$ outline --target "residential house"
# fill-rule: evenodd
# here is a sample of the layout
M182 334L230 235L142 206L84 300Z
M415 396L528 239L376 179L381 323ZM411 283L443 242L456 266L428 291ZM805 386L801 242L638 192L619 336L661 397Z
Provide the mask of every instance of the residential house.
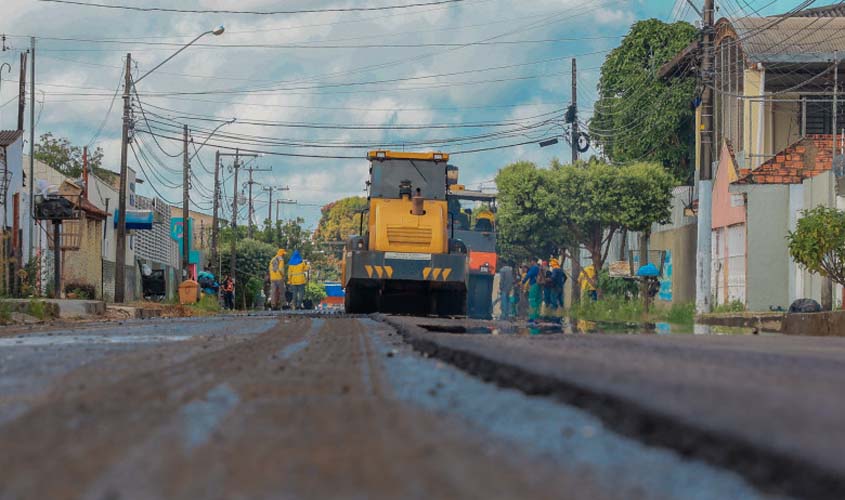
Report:
M711 290L715 305L739 301L754 311L787 306L796 298L822 299L822 280L800 268L789 256L786 237L796 226L802 210L820 205L833 206L842 205L836 172L832 169L834 149L838 160L845 145L841 137L834 146L834 133L845 129L845 106L837 106L835 132L833 97L835 77L845 66L832 64L845 50L845 40L838 36L845 26L842 8L832 6L804 11L805 16L743 18L733 21L723 18L716 23L714 97L714 177L712 199ZM696 42L659 70L662 76L669 78L675 69L691 62L698 51ZM842 291L837 290L834 295L841 303ZM696 157L696 170L700 173L700 159ZM696 120L700 124L701 108ZM700 146L700 134L695 143Z
M102 298L104 285L102 251L104 243L103 234L108 214L88 200L84 188L77 183L78 179L71 179L37 159L34 163L34 172L36 183L43 181L68 197L77 207L80 219L64 221L61 225L61 267L61 292L90 285L95 291L96 298ZM42 279L41 288L44 292L53 282L54 257L53 250L53 229L50 221L36 221L37 254L41 257Z
M15 271L22 265L21 257L22 227L18 215L22 206L22 202L24 195L24 180L22 160L23 137L22 130L1 130L0 135L0 202L3 212L2 224L0 224L0 280L0 291L5 294L9 294L13 290Z

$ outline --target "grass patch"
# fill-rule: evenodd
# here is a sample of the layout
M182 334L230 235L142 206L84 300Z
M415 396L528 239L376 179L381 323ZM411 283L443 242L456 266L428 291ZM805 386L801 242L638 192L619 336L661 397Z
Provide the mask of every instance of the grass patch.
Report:
M0 324L7 324L11 323L12 319L12 308L10 304L6 302L0 302Z
M577 319L600 322L623 322L627 323L649 321L653 322L664 321L669 323L686 325L694 322L695 305L691 303L683 304L675 304L665 308L653 307L650 313L644 314L643 305L639 299L628 299L618 296L606 296L598 301L583 300L570 310L570 315Z
M735 300L731 302L726 304L719 304L713 307L712 313L735 313L742 312L746 311L746 306L741 300Z
M47 315L47 306L46 302L33 299L31 299L27 307L27 314L36 318L40 320L44 320Z
M667 309L658 312L664 321L676 324L693 324L695 315L695 303L685 303L683 304L673 304Z
M208 295L203 293L201 296L200 301L192 306L200 311L207 313L216 313L220 312L221 308L217 297L212 295Z
M571 316L580 319L592 321L621 322L639 322L644 320L643 307L641 302L637 300L626 300L625 298L616 296L606 296L597 301L586 300L582 299L581 302L575 305L570 310Z

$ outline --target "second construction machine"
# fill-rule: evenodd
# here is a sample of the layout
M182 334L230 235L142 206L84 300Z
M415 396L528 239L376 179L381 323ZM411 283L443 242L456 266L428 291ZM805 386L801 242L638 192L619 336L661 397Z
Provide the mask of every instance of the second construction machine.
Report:
M417 153L382 151L372 151L367 155L370 162L368 206L361 215L359 235L351 237L345 245L342 265L346 312L351 313L381 313L452 316L466 314L467 277L468 259L466 247L451 234L450 216L447 204L447 169L448 155L443 153Z

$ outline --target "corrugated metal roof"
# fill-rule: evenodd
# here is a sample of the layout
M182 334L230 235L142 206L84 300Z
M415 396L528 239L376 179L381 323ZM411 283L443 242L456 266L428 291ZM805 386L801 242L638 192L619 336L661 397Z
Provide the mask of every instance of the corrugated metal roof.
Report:
M773 63L799 63L826 62L832 60L838 51L840 57L845 58L845 38L841 35L845 27L845 17L820 18L816 17L794 17L786 18L769 17L765 18L742 18L733 23L746 57L752 62Z
M8 146L14 143L23 132L19 130L0 130L0 146Z
M840 2L832 5L803 10L793 16L804 17L841 17L845 16L845 7Z

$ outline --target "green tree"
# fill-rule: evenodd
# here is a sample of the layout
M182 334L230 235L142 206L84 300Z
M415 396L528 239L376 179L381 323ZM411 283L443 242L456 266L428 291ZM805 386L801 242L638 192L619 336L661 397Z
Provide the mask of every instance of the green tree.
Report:
M315 239L326 242L345 242L351 235L358 234L360 227L360 211L367 207L367 201L365 197L354 196L337 200L322 207L320 220L315 231Z
M787 235L790 254L795 261L807 268L810 272L828 277L837 284L845 286L845 212L837 209L819 206L802 212L802 218L798 220L796 230Z
M551 255L567 244L567 235L562 230L561 222L546 204L552 195L549 191L551 174L549 170L540 169L531 162L521 161L508 165L499 171L496 178L498 193L497 204L498 252L503 260L516 263Z
M657 70L698 37L697 30L686 22L667 24L654 18L634 24L619 46L610 52L602 65L599 83L599 97L595 103L593 117L589 124L590 135L613 163L621 163L644 160L660 163L682 180L689 180L692 173L690 162L694 123L692 104L695 94L696 78L688 64L680 68L666 80L657 75Z
M78 178L82 176L83 160L83 148L72 144L67 138L57 137L48 132L40 136L38 143L34 147L34 157L70 178ZM103 150L98 147L88 153L88 165L95 171L102 169Z
M653 223L667 222L671 214L672 187L676 184L675 178L656 163L640 163L619 167L615 167L599 161L592 161L563 166L557 165L552 168L552 188L540 193L548 199L539 202L563 224L564 230L574 242L586 248L596 269L602 269L606 260L612 238L619 230L648 231Z

